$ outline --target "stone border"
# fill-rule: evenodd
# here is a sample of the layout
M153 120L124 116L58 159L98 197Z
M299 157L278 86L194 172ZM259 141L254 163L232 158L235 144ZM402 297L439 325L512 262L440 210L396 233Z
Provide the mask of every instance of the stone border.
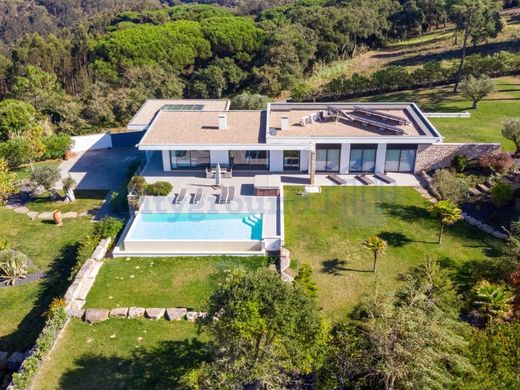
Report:
M48 211L40 212L32 211L25 206L19 206L14 208L7 206L7 207L12 209L15 213L20 214L24 214L28 216L32 221L39 220L53 220L53 211ZM80 213L71 211L69 212L62 213L62 219L74 219L80 217L89 217L94 218L95 214L92 210L88 210Z
M289 274L285 270L289 269L291 260L290 259L290 252L287 248L283 247L280 250L279 270L280 276L283 281L288 282L288 283L293 282L294 278Z
M94 323L106 321L110 318L120 318L133 319L144 318L154 320L164 319L168 321L179 321L183 319L193 322L198 318L203 317L207 314L206 312L190 311L186 308L153 308L132 307L128 308L115 308L110 310L108 309L93 308L87 309L76 309L72 315L73 316L79 318L88 323Z

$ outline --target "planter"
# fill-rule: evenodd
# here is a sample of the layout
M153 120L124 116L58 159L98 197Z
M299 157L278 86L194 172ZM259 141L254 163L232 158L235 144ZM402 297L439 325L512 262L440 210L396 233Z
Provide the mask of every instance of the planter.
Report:
M56 225L60 226L61 224L62 226L62 213L60 211L56 210L54 211L53 212L53 219Z

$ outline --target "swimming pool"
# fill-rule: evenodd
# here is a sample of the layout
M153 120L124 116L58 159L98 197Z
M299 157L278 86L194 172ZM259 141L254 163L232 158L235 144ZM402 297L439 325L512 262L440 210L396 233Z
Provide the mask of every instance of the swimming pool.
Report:
M263 214L213 213L144 213L136 216L126 238L129 241L160 241L169 240L226 241L255 240L262 240Z

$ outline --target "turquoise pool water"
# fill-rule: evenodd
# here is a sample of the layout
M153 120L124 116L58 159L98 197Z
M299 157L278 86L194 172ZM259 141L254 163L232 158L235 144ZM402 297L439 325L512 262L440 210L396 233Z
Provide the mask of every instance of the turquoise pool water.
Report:
M221 213L217 214L199 213L145 213L137 216L127 238L131 240L262 240L262 229L263 219L262 214L237 214L231 213L225 214Z

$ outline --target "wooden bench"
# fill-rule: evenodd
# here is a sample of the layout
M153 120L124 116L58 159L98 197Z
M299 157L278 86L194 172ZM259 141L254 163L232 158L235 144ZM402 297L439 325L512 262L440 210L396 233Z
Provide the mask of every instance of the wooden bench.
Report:
M328 177L327 178L333 182L339 185L344 185L348 182L342 178L335 174L330 174L326 176Z
M384 174L375 174L374 177L388 184L394 184L396 181L392 178Z
M372 185L375 183L372 180L365 175L356 175L355 178L365 185Z

